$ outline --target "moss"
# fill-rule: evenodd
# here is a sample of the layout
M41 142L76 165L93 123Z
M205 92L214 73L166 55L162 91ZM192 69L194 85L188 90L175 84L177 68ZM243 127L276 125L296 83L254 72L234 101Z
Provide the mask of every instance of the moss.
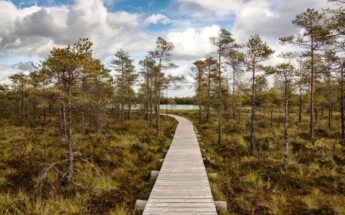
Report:
M251 214L249 210L242 207L241 206L238 202L234 197L230 196L227 201L227 205L228 209L229 212L233 212L238 214L247 215Z
M135 116L132 120L125 122L123 128L116 123L98 133L90 128L86 134L74 128L75 152L75 170L72 183L62 188L59 182L62 172L67 170L66 162L67 146L58 129L51 127L33 129L28 127L6 126L6 136L0 140L0 168L4 171L0 171L0 214L110 214L120 214L129 213L134 207L135 199L146 199L152 189L153 181L149 180L150 171L161 167L158 159L163 156L163 149L168 147L171 142L172 136L175 130L176 122L167 117L162 119L162 134L160 138L156 138L154 128L141 118ZM54 162L59 162L45 174L43 170ZM151 137L142 142L144 136Z
M226 136L225 136L221 145L217 144L217 146L215 147L218 154L222 155L223 157L240 156L247 155L248 153L248 143L244 140L242 136L238 135L231 135L233 136L228 135Z
M283 164L284 142L284 118L275 116L272 125L268 116L258 111L256 130L256 139L257 151L252 157L248 150L250 113L244 109L240 123L232 119L224 120L223 139L222 145L217 144L217 115L213 113L210 121L199 124L195 112L185 112L177 111L176 114L186 116L196 124L200 135L199 140L206 149L206 155L212 159L204 161L209 172L218 172L218 177L210 180L213 194L216 198L227 199L228 207L228 214L341 214L345 213L345 170L344 166L345 160L345 146L338 141L339 133L339 121L333 121L334 130L325 129L327 124L320 119L319 128L316 132L317 141L313 144L309 142L308 123L308 118L304 116L302 122L298 123L296 113L291 113L289 134L290 145L289 156L289 167L285 169Z

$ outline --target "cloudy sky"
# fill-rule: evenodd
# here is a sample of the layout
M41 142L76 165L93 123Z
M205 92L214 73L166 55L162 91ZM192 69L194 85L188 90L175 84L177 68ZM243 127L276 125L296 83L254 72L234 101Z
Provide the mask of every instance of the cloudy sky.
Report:
M94 44L94 55L108 65L114 53L121 48L128 51L136 62L143 58L149 50L153 49L156 37L161 36L174 43L175 47L173 55L179 68L170 72L176 74L184 74L190 82L191 65L194 60L210 55L213 50L208 38L217 35L220 28L225 28L232 32L239 43L244 43L249 36L256 33L260 35L277 52L290 47L280 47L278 37L297 33L298 29L291 24L291 20L299 13L309 7L319 9L328 7L326 0L0 0L0 82L7 82L9 75L20 71L24 72L30 70L31 62L38 62L47 56L52 47L57 47L72 44L80 38L89 37ZM182 90L169 92L169 95L186 96L193 95L193 89L186 85Z

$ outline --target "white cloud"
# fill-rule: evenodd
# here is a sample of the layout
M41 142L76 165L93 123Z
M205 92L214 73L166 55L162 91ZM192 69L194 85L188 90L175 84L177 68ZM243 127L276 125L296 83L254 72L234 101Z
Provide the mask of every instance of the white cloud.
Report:
M231 31L239 42L245 42L250 35L259 34L263 40L267 42L270 47L275 50L274 56L266 63L275 64L283 60L277 56L282 52L297 51L298 47L291 45L281 45L279 42L279 38L284 36L296 34L298 33L299 29L292 24L292 20L296 17L296 15L304 11L308 8L315 8L320 10L323 8L327 8L327 0L306 0L302 1L296 0L277 0L274 5L266 4L247 6L236 12L236 18Z
M185 58L194 59L202 57L211 53L214 49L210 42L210 38L218 35L220 27L216 25L207 26L199 30L195 28L188 28L183 31L177 31L168 33L166 37L168 41L172 42L175 46L174 55L179 58Z
M231 30L237 38L246 38L250 35L255 33L272 38L282 36L286 34L291 34L296 32L296 30L292 24L291 21L297 14L302 12L308 8L313 8L320 9L328 7L327 0L306 0L302 1L298 0L273 0L211 0L176 0L184 12L194 16L200 16L217 17L222 20L224 16L231 14L235 15L235 21Z
M14 68L13 67L13 66L5 64L0 64L0 84L9 84L10 82L8 77L18 72L18 69Z
M282 46L279 42L279 37L298 33L298 29L291 22L296 15L304 11L308 8L313 8L320 9L329 7L326 0L307 0L303 1L297 0L277 0L273 1L269 0L215 0L211 1L207 0L176 0L180 5L180 12L193 17L208 17L208 19L218 20L223 22L225 18L230 15L234 16L234 22L230 23L232 27L229 29L239 43L245 43L250 35L259 34L275 52L274 56L265 63L272 65L282 61L278 56L281 52L292 51L296 51L297 47L289 45ZM177 40L179 49L185 47L185 51L176 52L183 56L199 56L193 53L200 53L205 56L206 49L200 47L206 47L213 48L205 39L203 43L199 41L197 43L191 42L197 38L197 34L195 29L185 30L185 33L175 34L175 38L182 38ZM186 63L190 68L191 63Z
M145 34L139 23L139 14L128 13L124 11L116 12L109 12L104 5L102 0L90 0L86 1L80 0L75 0L74 4L70 6L40 7L34 6L22 9L16 7L12 2L8 1L0 0L0 36L2 40L0 44L0 52L17 53L29 55L38 55L43 56L47 55L53 46L61 46L75 42L80 38L89 37L94 43L95 55L102 58L113 53L119 49L123 48L131 52L144 51L154 44L154 40L149 35Z
M205 0L175 0L180 3L182 8L191 5L197 6L187 11L190 13L195 13L194 16L198 16L207 14L208 17L212 17L221 20L226 16L230 14L234 15L235 19L230 30L238 42L245 43L250 35L259 34L268 45L276 51L274 55L267 63L270 64L274 64L282 60L276 56L283 52L296 50L296 47L289 45L282 46L279 42L279 37L298 33L298 29L292 24L292 21L296 15L304 11L308 8L315 8L320 10L328 7L327 0L306 0L302 1L298 0L274 0L276 1L268 0L215 0L211 1Z
M32 71L30 70L34 69L33 62L31 61L28 61L24 62L20 62L13 65L12 66L11 68L16 69L23 71Z
M141 54L153 49L156 35L152 31L151 35L145 34L145 26L159 24L169 24L170 29L161 31L162 36L174 43L175 47L173 55L180 67L170 72L177 74L185 74L191 81L190 70L193 61L211 54L214 48L210 43L209 37L217 36L220 26L216 25L203 24L203 20L208 20L208 23L220 21L224 23L228 16L232 18L227 24L237 41L244 43L250 35L257 33L276 51L276 56L281 51L293 50L291 46L281 46L278 42L278 37L297 33L298 29L293 26L291 21L296 15L309 7L318 9L327 8L327 0L235 0L174 0L178 5L178 10L168 17L161 13L155 13L145 18L142 14L131 13L124 11L118 11L114 12L108 11L104 4L112 4L114 0L75 0L72 5L45 7L33 6L21 9L17 7L10 1L0 0L0 53L11 53L29 56L45 56L53 46L62 46L73 43L79 38L89 37L94 43L94 53L101 58L111 55L121 47L133 54ZM10 66L0 65L0 80L12 73L16 70ZM268 62L274 63L280 60L275 57ZM192 91L188 89L184 93ZM168 18L173 16L173 20Z
M186 9L193 10L196 14L196 16L200 16L205 14L204 13L210 12L218 16L223 16L227 15L231 13L234 13L249 5L256 5L267 4L269 0L211 0L213 1L207 0L176 0L177 2L181 4L181 5L180 9L184 10Z
M274 5L268 4L269 3L247 5L247 6L236 12L236 17L232 31L236 37L241 38L245 38L251 35L256 33L261 35L269 40L278 40L279 37L297 33L298 29L294 27L291 21L295 18L295 16L303 11L308 8L314 8L319 9L327 7L326 0L307 0L303 1L295 0L291 0L287 1L283 0L277 0Z
M159 14L154 14L150 16L145 19L144 24L148 25L153 24L160 24L158 23L167 24L171 22L171 21L168 17L162 14L158 13Z

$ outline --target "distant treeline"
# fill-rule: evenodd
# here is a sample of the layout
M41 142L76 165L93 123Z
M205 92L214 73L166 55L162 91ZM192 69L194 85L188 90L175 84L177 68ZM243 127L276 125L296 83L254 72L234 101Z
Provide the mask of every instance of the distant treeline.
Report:
M174 98L170 97L166 98L167 97L162 97L160 105L161 104L178 104L191 105L195 104L195 98L193 97L172 97Z

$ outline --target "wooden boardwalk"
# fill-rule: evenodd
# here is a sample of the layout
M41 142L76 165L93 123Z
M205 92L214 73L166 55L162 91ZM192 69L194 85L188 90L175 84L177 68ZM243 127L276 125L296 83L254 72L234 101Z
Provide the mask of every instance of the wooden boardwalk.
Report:
M169 214L173 215L190 214L199 214L206 215L217 214L208 179L197 138L193 128L193 124L185 118L173 115L170 115L178 121L178 125L170 148L165 158L161 169L143 213L145 215L160 215Z

